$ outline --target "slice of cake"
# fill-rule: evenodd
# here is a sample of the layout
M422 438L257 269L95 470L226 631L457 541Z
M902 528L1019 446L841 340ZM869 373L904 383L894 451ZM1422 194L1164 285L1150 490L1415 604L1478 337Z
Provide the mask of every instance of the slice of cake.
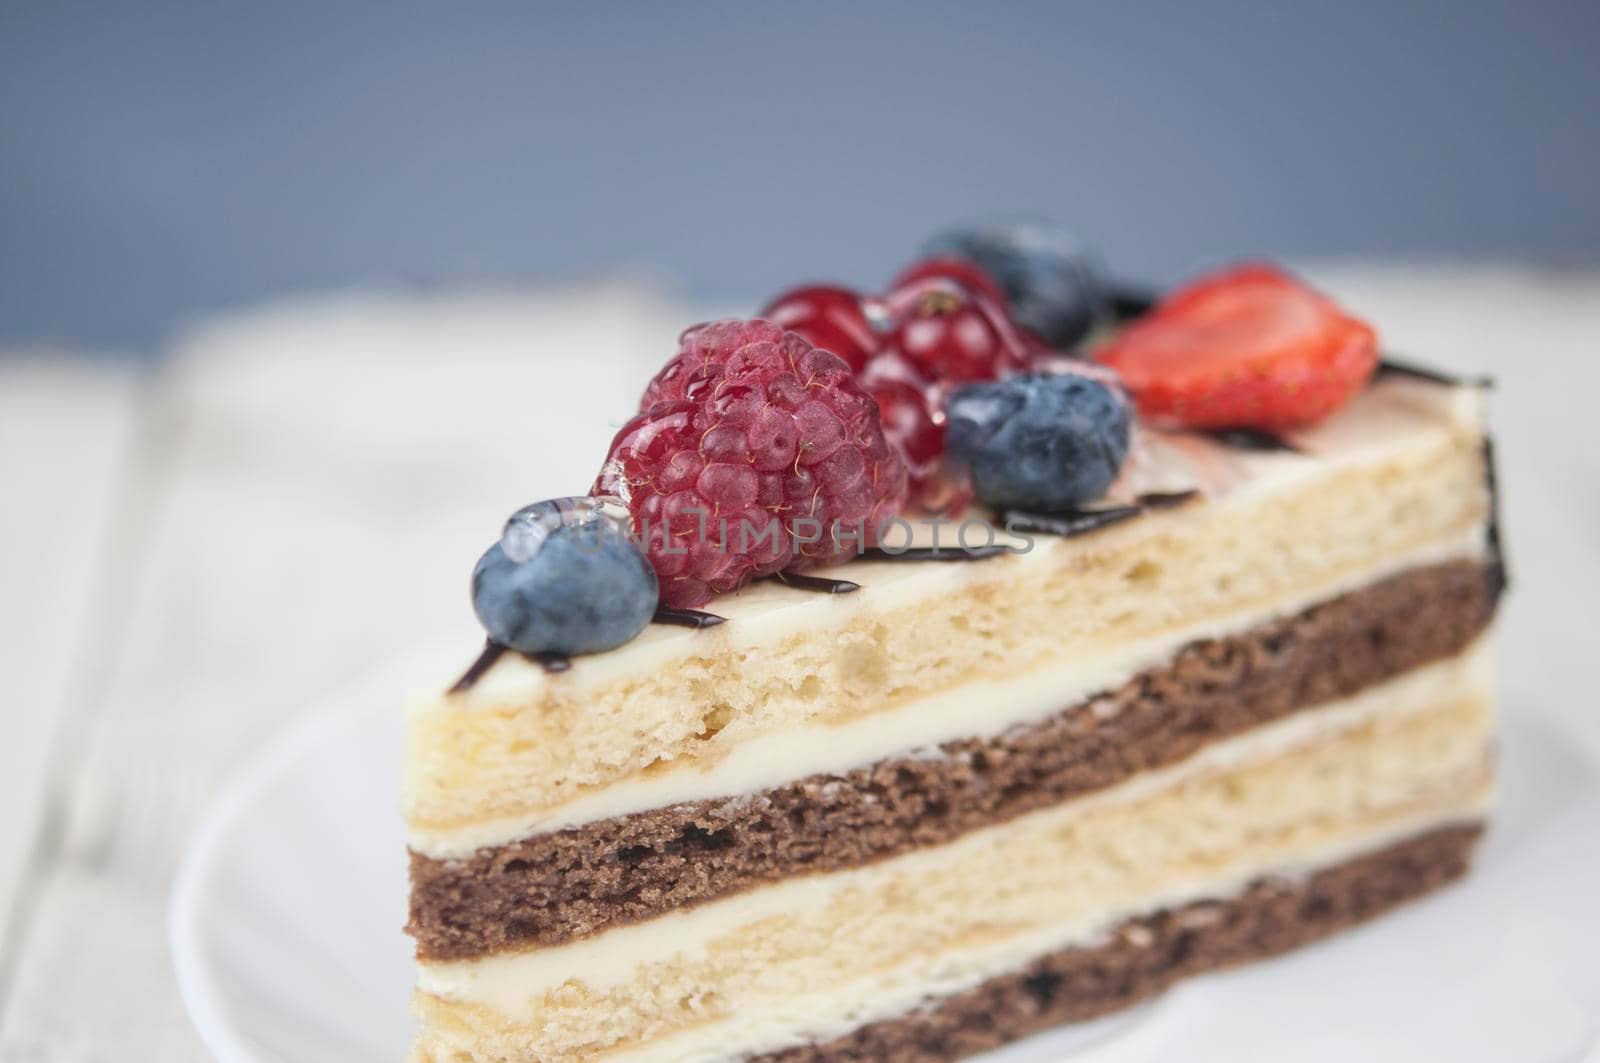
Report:
M733 324L692 333L622 434L593 499L523 510L479 566L474 593L492 642L460 680L417 694L409 708L406 794L418 976L416 1061L681 1060L948 1060L1129 1005L1188 975L1267 956L1372 917L1463 873L1493 796L1492 674L1486 637L1504 581L1480 388L1377 361L1370 333L1289 278L1237 271L1176 294L1098 349L1133 394L1134 419L1109 375L1023 351L1030 368L919 392L950 435L938 462L914 452L871 383L875 353L817 362L808 343ZM977 249L966 260L908 281L980 310L1004 334L1011 292ZM741 547L716 530L728 514L781 507L786 529L802 506L830 532ZM705 498L713 531L682 536L680 488ZM934 494L966 509L942 522L913 511ZM889 345L902 331L869 321Z

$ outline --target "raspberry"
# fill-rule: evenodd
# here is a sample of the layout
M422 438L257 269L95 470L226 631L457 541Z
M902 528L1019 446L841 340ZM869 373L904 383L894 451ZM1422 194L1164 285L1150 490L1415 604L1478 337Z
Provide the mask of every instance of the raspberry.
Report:
M877 404L855 384L849 366L840 358L767 321L720 321L690 329L680 338L680 351L647 387L640 413L621 428L591 493L622 499L660 580L663 604L691 608L767 574L840 562L873 543L876 530L901 510L907 489L905 464L884 436Z
M785 329L761 318L747 321L729 319L691 326L679 335L679 351L657 374L648 385L640 403L640 412L647 411L654 403L684 399L690 380L697 371L708 365L723 365L738 351L755 344L776 344L783 339Z
M1211 274L1168 295L1150 312L1112 339L1096 356L1119 373L1144 416L1189 427L1282 429L1318 421L1340 407L1360 390L1378 362L1377 341L1373 329L1294 277L1271 266L1250 264Z

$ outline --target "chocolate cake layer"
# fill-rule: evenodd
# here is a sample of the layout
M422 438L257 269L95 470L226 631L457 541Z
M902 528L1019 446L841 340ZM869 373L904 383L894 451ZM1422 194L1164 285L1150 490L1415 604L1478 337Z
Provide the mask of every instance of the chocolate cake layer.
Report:
M1170 661L1108 692L1000 736L944 742L941 755L895 758L840 776L814 776L740 799L696 802L605 820L484 850L465 860L437 860L412 852L411 931L422 959L464 959L504 949L556 944L794 875L839 870L937 843L1182 760L1205 744L1343 696L1464 650L1487 625L1496 605L1485 563L1459 560L1404 572L1294 615L1233 636L1190 643Z
M1231 900L1201 902L1127 921L1101 945L1068 949L1043 957L1024 970L994 979L906 1016L870 1024L834 1041L763 1055L751 1063L941 1063L973 1055L1062 1023L1087 1020L1132 1005L1163 990L1180 978L1274 955L1347 928L1463 875L1482 826L1463 825L1432 831L1296 881L1261 881Z

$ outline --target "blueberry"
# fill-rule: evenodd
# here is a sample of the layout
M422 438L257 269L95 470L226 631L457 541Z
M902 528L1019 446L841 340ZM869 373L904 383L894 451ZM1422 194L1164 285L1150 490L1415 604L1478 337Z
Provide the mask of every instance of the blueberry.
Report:
M520 652L574 654L599 652L620 646L635 637L651 620L658 602L658 583L654 569L629 536L627 525L594 498L563 498L532 504L508 519L501 539L479 559L471 579L474 610L491 639Z
M1055 224L1037 219L946 230L934 236L922 248L927 255L954 255L974 261L995 279L1010 297L1012 318L1057 349L1069 349L1083 339L1098 324L1110 318L1108 287L1097 257L1076 237Z
M1101 497L1115 479L1129 446L1130 422L1128 404L1118 389L1087 375L1066 373L1027 375L969 385L954 393L947 406L946 452L969 470L977 497L995 509L1013 508L1039 512L1061 512Z

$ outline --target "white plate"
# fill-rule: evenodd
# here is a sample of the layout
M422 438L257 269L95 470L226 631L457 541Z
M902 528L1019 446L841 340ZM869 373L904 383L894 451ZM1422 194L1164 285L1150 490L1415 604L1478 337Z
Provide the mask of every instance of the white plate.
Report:
M1099 1063L1168 1059L1549 1061L1582 1059L1596 1045L1600 998L1600 772L1559 731L1523 706L1511 705L1503 738L1503 804L1475 872L1464 882L1365 927L1274 961L1187 982L1152 1005L1096 1024L1033 1038L986 1058L991 1063L1033 1063L1072 1055ZM335 699L310 714L229 786L196 836L176 886L171 913L172 942L183 998L208 1047L225 1063L397 1063L409 1040L410 941L404 937L406 860L398 804L402 692L413 679L443 671L430 652Z

